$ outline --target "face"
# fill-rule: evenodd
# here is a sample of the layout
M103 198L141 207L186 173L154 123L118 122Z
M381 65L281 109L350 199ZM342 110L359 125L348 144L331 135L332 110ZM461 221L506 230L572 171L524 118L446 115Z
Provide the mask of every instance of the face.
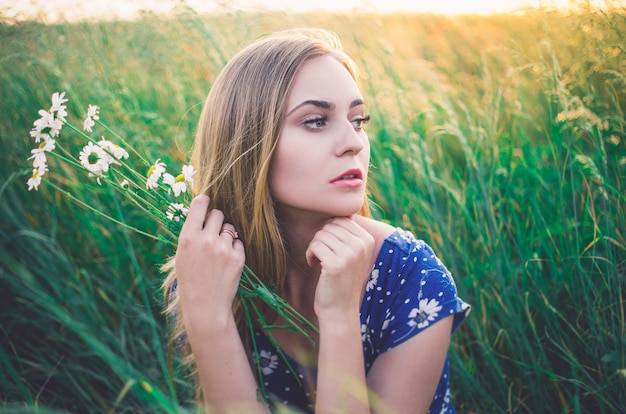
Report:
M270 171L270 187L281 217L295 217L316 216L322 219L340 216L348 216L359 211L364 200L370 153L369 142L363 128L368 119L360 91L347 69L333 57L325 56L306 61L298 72L287 100L287 110L281 133L272 160Z

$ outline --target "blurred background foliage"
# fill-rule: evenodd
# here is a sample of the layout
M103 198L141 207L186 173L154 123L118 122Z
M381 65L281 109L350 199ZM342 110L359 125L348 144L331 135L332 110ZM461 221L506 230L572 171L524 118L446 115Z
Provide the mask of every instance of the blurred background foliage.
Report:
M150 159L160 158L172 165L186 163L202 104L217 73L233 54L253 39L279 29L313 26L334 30L360 68L362 86L373 120L366 128L372 144L371 198L377 218L408 228L431 245L455 276L460 295L474 306L471 316L454 336L450 354L453 394L458 412L489 413L616 413L626 402L625 289L626 261L626 142L624 109L626 105L626 9L618 7L567 14L548 11L482 16L245 13L240 11L204 16L182 6L166 18L147 13L135 21L51 23L0 21L0 143L0 315L0 409L9 412L169 412L194 410L192 385L176 359L168 370L159 267L173 251L168 244L140 236L70 202L64 194L43 183L38 192L27 192L26 182L31 173L28 157L33 144L28 134L39 109L48 107L52 92L66 91L70 121L79 126L90 103L101 106L100 118ZM48 177L76 197L111 213L115 218L157 235L159 228L111 190L74 171L64 170L52 160ZM82 148L81 138L66 128L59 139L66 148Z

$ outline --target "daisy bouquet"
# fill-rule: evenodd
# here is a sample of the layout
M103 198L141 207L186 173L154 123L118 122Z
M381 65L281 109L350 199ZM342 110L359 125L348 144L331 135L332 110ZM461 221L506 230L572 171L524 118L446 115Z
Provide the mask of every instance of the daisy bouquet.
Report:
M32 164L32 174L26 183L29 191L37 191L41 185L48 185L81 206L134 232L170 245L173 252L177 243L178 235L186 217L191 199L195 172L192 165L183 165L173 173L161 159L149 160L131 146L118 134L100 120L100 107L90 104L79 128L68 119L66 92L54 92L49 109L41 109L29 133L35 144L28 159ZM129 224L106 211L75 196L61 185L47 178L51 167L50 161L63 164L74 169L77 174L85 175L99 186L107 186L120 195L142 214L155 222L160 231L158 234ZM297 312L272 289L265 284L245 265L240 281L238 295L243 305L251 333L253 328L253 320L262 325L271 336L272 325L267 324L254 300L261 300L278 313L287 322L287 327L303 334L309 338L316 328ZM72 144L61 139L61 132L64 128L70 130L85 142L76 148L71 148ZM259 376L263 376L259 353L253 341L253 351ZM103 131L108 137L95 138L94 126ZM260 380L261 394L267 403L268 397ZM144 301L148 302L148 295L144 293Z

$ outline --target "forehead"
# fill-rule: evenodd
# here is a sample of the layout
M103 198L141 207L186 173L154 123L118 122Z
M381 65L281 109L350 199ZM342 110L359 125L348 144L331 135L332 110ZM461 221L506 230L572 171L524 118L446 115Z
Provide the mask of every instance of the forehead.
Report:
M353 77L346 67L335 58L331 56L322 56L307 61L301 66L296 75L289 94L288 103L288 107L292 107L303 101L311 99L319 99L339 104L343 101L350 102L357 98L361 98L361 93Z

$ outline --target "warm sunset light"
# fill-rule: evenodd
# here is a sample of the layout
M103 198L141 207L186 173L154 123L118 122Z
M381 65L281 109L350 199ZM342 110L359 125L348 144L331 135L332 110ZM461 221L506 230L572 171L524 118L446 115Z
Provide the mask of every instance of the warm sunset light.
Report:
M461 14L485 14L514 12L530 8L544 7L564 9L577 4L588 4L595 7L601 7L623 3L623 0L615 1L589 0L584 2L565 0L484 0L471 2L464 0L440 0L436 1L418 0L326 0L309 1L297 0L235 0L227 1L187 0L186 4L198 12L206 12L218 10L275 10L291 12L303 12L317 10L347 12L353 11L377 13L410 12L444 14L448 15ZM132 17L141 11L149 11L157 13L167 13L182 2L170 0L17 0L0 0L0 13L7 17L20 19L32 17L41 18L45 21L66 20L73 20L87 17L92 18L114 17L125 18Z
M361 412L504 413L626 413L626 0L0 0L0 414L254 412L258 413Z

